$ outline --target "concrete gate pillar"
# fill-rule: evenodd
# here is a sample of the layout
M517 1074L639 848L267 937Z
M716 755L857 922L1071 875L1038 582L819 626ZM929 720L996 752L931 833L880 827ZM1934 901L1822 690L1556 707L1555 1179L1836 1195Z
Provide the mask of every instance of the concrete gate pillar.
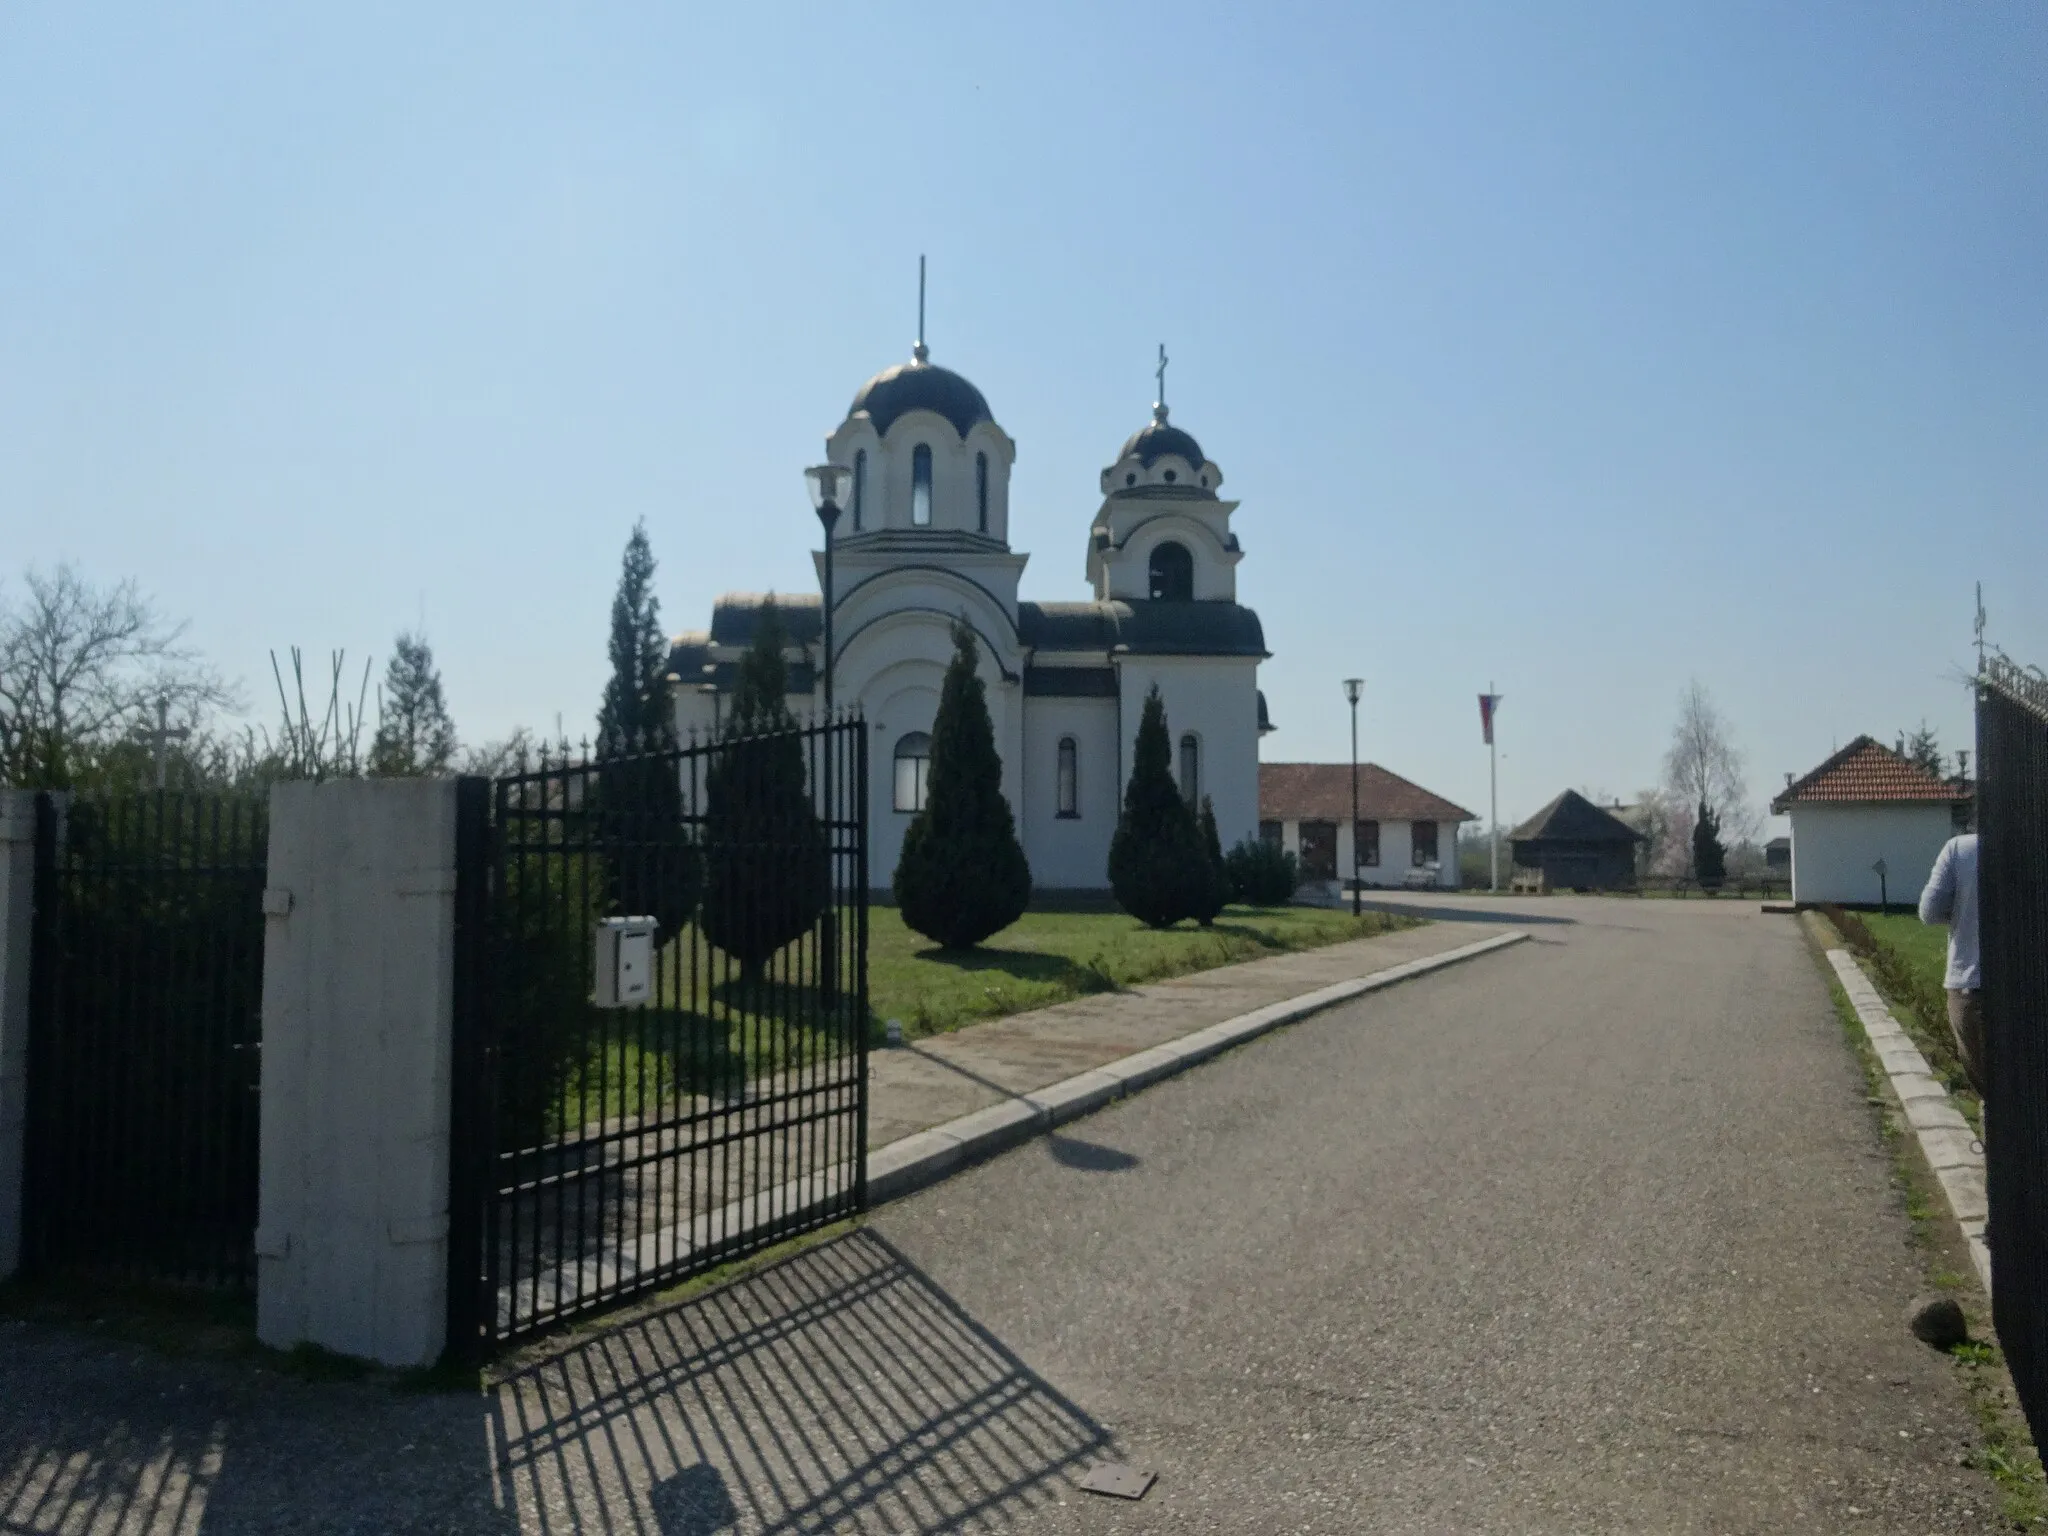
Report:
M449 1244L450 1096L456 870L456 781L397 779L281 784L271 791L264 965L258 1271L258 1336L281 1349L307 1342L395 1367L436 1361L445 1342Z
M0 1281L12 1276L20 1266L25 1175L30 966L34 885L35 791L0 788Z

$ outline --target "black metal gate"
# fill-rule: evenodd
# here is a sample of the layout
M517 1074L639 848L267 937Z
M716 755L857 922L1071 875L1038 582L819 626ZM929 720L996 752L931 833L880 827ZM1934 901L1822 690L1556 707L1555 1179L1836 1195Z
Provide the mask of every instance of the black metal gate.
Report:
M1993 657L1980 680L1977 699L1980 942L1989 1075L1985 1144L1992 1229L1993 1304L1996 1330L2037 1444L2048 1444L2048 678Z
M866 732L858 719L699 746L549 763L493 781L464 780L458 841L456 1054L449 1340L471 1354L850 1214L865 1205L867 1001Z
M25 1262L34 1270L88 1270L126 1277L253 1290L256 1212L260 1018L267 814L261 799L237 795L156 793L102 798L38 796L30 984Z

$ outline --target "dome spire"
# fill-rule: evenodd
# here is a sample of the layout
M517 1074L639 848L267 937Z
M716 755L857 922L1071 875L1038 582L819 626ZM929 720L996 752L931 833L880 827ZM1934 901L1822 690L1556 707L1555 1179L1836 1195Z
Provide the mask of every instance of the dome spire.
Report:
M917 337L913 349L913 358L916 363L923 364L928 360L928 348L925 341L926 258L921 252L919 262L919 288Z
M1156 374L1158 382L1158 395L1153 408L1153 418L1155 422L1163 424L1168 420L1168 409L1165 399L1165 372L1169 360L1163 342L1159 344Z

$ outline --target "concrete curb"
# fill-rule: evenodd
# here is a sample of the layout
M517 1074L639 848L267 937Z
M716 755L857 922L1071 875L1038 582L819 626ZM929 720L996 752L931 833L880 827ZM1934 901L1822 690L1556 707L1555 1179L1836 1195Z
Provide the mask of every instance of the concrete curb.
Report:
M1988 1209L1983 1155L1962 1114L1955 1108L1945 1087L1933 1077L1927 1063L1849 951L1836 947L1825 952L1902 1104L1907 1118L1967 1240L1971 1256L1987 1297L1991 1291L1990 1254L1983 1238Z
M1178 1039L900 1139L869 1154L867 1188L870 1206L901 1197L941 1180L959 1168L1015 1146L1266 1033L1362 995L1522 942L1530 935L1514 931L1306 993L1200 1029Z

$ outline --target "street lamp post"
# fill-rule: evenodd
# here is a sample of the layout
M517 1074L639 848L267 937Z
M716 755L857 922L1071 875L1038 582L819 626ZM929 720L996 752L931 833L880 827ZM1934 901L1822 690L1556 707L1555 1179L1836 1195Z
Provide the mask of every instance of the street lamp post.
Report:
M833 533L841 511L840 502L852 477L851 469L827 463L807 468L805 476L824 537L821 602L824 729L820 736L823 799L829 866L836 863L831 851L835 846L835 801L841 798L832 773L832 720L834 705L833 611L835 604L833 573ZM836 868L831 870L831 884L836 896L826 905L820 937L820 992L836 1004L840 971L838 950L840 929L837 920L836 894L839 884Z
M1363 679L1351 678L1344 680L1343 688L1351 710L1351 825L1353 914L1362 916L1362 892L1360 879L1358 758L1358 708L1364 685Z
M841 511L839 503L853 472L843 466L824 464L807 469L805 475L816 512L823 529L824 543L822 606L822 654L824 707L828 720L834 707L832 626L834 601L833 580L833 532Z

